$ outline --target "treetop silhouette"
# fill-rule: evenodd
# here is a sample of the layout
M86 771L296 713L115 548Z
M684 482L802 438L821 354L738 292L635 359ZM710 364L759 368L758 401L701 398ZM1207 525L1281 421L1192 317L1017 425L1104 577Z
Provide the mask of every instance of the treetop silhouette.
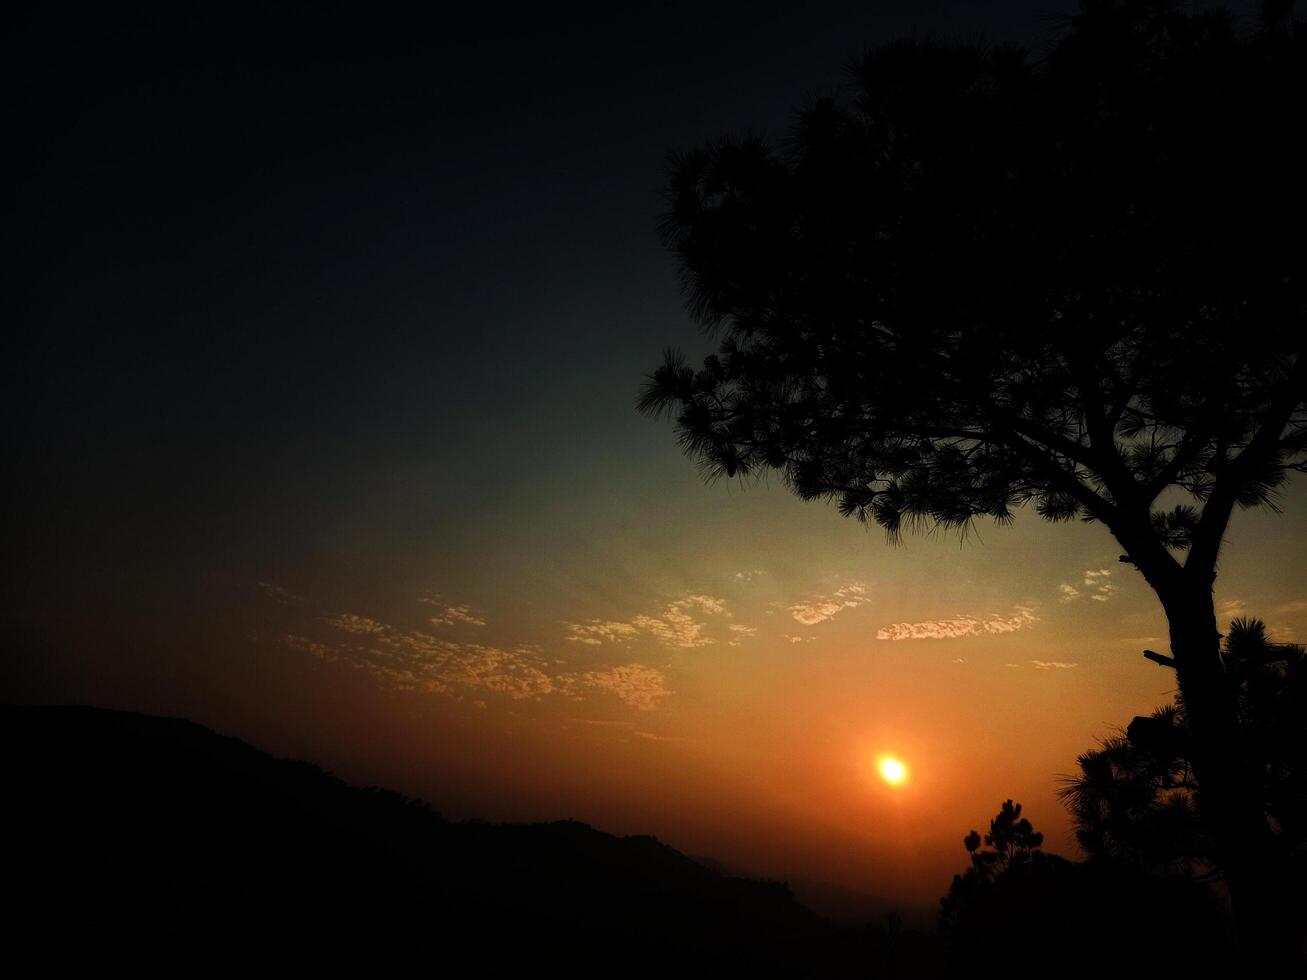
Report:
M719 342L698 369L672 350L641 393L640 410L673 416L682 444L709 477L746 477L774 469L804 499L825 499L897 537L907 530L966 527L980 516L1007 523L1025 505L1052 522L1078 519L1103 523L1163 604L1206 810L1252 956L1275 946L1279 966L1301 957L1282 912L1271 835L1241 748L1236 696L1222 669L1212 590L1221 546L1235 508L1271 505L1289 473L1307 468L1307 189L1303 184L1307 32L1282 3L1267 4L1261 30L1241 37L1222 14L1184 15L1159 2L1089 0L1063 40L1039 61L1016 49L901 41L866 56L846 98L812 104L779 143L752 136L718 141L673 158L660 232L683 274L690 311Z
M1294 36L1280 30L1240 42L1221 18L1141 17L1138 5L1091 4L1070 37L1039 67L1016 51L899 43L867 56L849 102L821 101L801 116L789 140L777 148L753 137L692 150L675 159L660 233L679 261L693 314L722 337L719 351L695 371L674 351L648 384L640 408L674 413L684 446L714 475L737 476L778 468L801 497L835 499L844 513L875 521L897 536L906 526L960 526L983 514L1005 521L1024 503L1053 521L1081 517L1133 532L1165 569L1169 550L1191 548L1194 565L1212 561L1232 506L1261 504L1307 450L1301 406L1307 369L1300 361L1305 256L1298 231L1304 216L1298 174L1303 60ZM1148 527L1131 524L1171 488L1209 506L1159 510Z
M984 835L983 842L990 850L981 849L982 838L978 831L972 830L963 841L970 855L973 867L984 876L991 877L1019 864L1030 861L1033 857L1042 853L1043 833L1034 831L1030 820L1021 816L1022 805L1009 799L1002 804L999 813L990 823L990 831Z

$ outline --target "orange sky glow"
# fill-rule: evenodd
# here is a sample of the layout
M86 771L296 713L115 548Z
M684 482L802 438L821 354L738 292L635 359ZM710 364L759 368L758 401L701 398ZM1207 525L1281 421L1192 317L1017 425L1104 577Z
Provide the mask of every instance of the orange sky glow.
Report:
M278 579L221 581L213 589L231 594L221 612L207 612L206 641L168 643L168 613L160 613L158 654L137 641L138 674L88 673L99 702L187 715L280 754L311 759L351 781L387 785L427 799L449 816L513 820L576 818L617 833L652 833L690 854L708 856L747 873L828 881L926 908L966 861L960 840L1011 798L1021 801L1053 852L1076 854L1057 789L1082 750L1170 697L1174 679L1140 652L1166 648L1164 621L1151 595L1098 526L1049 526L1024 513L1011 529L982 528L973 538L923 537L895 546L824 508L801 504L776 488L705 488L671 452L663 490L606 526L540 530L540 551L523 550L507 514L472 575L441 557L415 576L413 560L357 574L354 564L287 569ZM1220 615L1260 615L1285 640L1307 635L1307 600L1292 584L1303 579L1307 500L1290 493L1282 516L1263 511L1237 514L1218 585ZM904 761L908 777L891 784L878 767L885 756ZM196 610L178 608L176 636L194 629Z

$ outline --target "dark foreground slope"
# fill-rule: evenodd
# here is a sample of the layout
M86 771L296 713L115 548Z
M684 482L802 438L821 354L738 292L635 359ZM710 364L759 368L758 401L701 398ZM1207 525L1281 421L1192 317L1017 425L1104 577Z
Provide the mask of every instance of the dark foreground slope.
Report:
M7 838L5 923L12 942L53 962L88 959L167 967L253 963L371 967L421 965L451 976L560 970L570 975L807 975L876 974L888 953L874 933L835 932L797 903L785 885L724 876L649 837L618 838L575 822L518 826L447 822L425 805L384 790L352 788L308 763L279 760L187 721L87 708L0 707L0 745Z

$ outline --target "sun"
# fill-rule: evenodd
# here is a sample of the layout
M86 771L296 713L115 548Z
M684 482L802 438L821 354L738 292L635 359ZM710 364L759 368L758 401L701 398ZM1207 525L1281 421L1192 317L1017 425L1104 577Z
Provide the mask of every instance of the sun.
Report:
M901 785L907 779L907 766L901 761L891 756L885 755L878 760L878 769L882 779L887 783L893 786Z

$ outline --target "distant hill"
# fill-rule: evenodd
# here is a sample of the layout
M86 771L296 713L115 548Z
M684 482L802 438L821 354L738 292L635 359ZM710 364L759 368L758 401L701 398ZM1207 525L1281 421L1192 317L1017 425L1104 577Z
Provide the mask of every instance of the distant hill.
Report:
M882 936L839 930L801 906L785 884L732 877L683 855L652 837L616 837L575 822L509 826L447 821L424 804L386 790L353 788L309 763L280 760L188 721L97 709L0 706L0 754L8 844L5 921L10 957L27 947L49 963L89 961L178 969L253 964L374 968L421 965L453 977L561 971L565 976L695 975L874 976L887 955Z
M929 932L937 926L939 915L938 907L905 907L902 902L803 876L788 876L786 882L798 901L807 908L835 923L850 926L883 921L889 915L894 915L904 928Z

